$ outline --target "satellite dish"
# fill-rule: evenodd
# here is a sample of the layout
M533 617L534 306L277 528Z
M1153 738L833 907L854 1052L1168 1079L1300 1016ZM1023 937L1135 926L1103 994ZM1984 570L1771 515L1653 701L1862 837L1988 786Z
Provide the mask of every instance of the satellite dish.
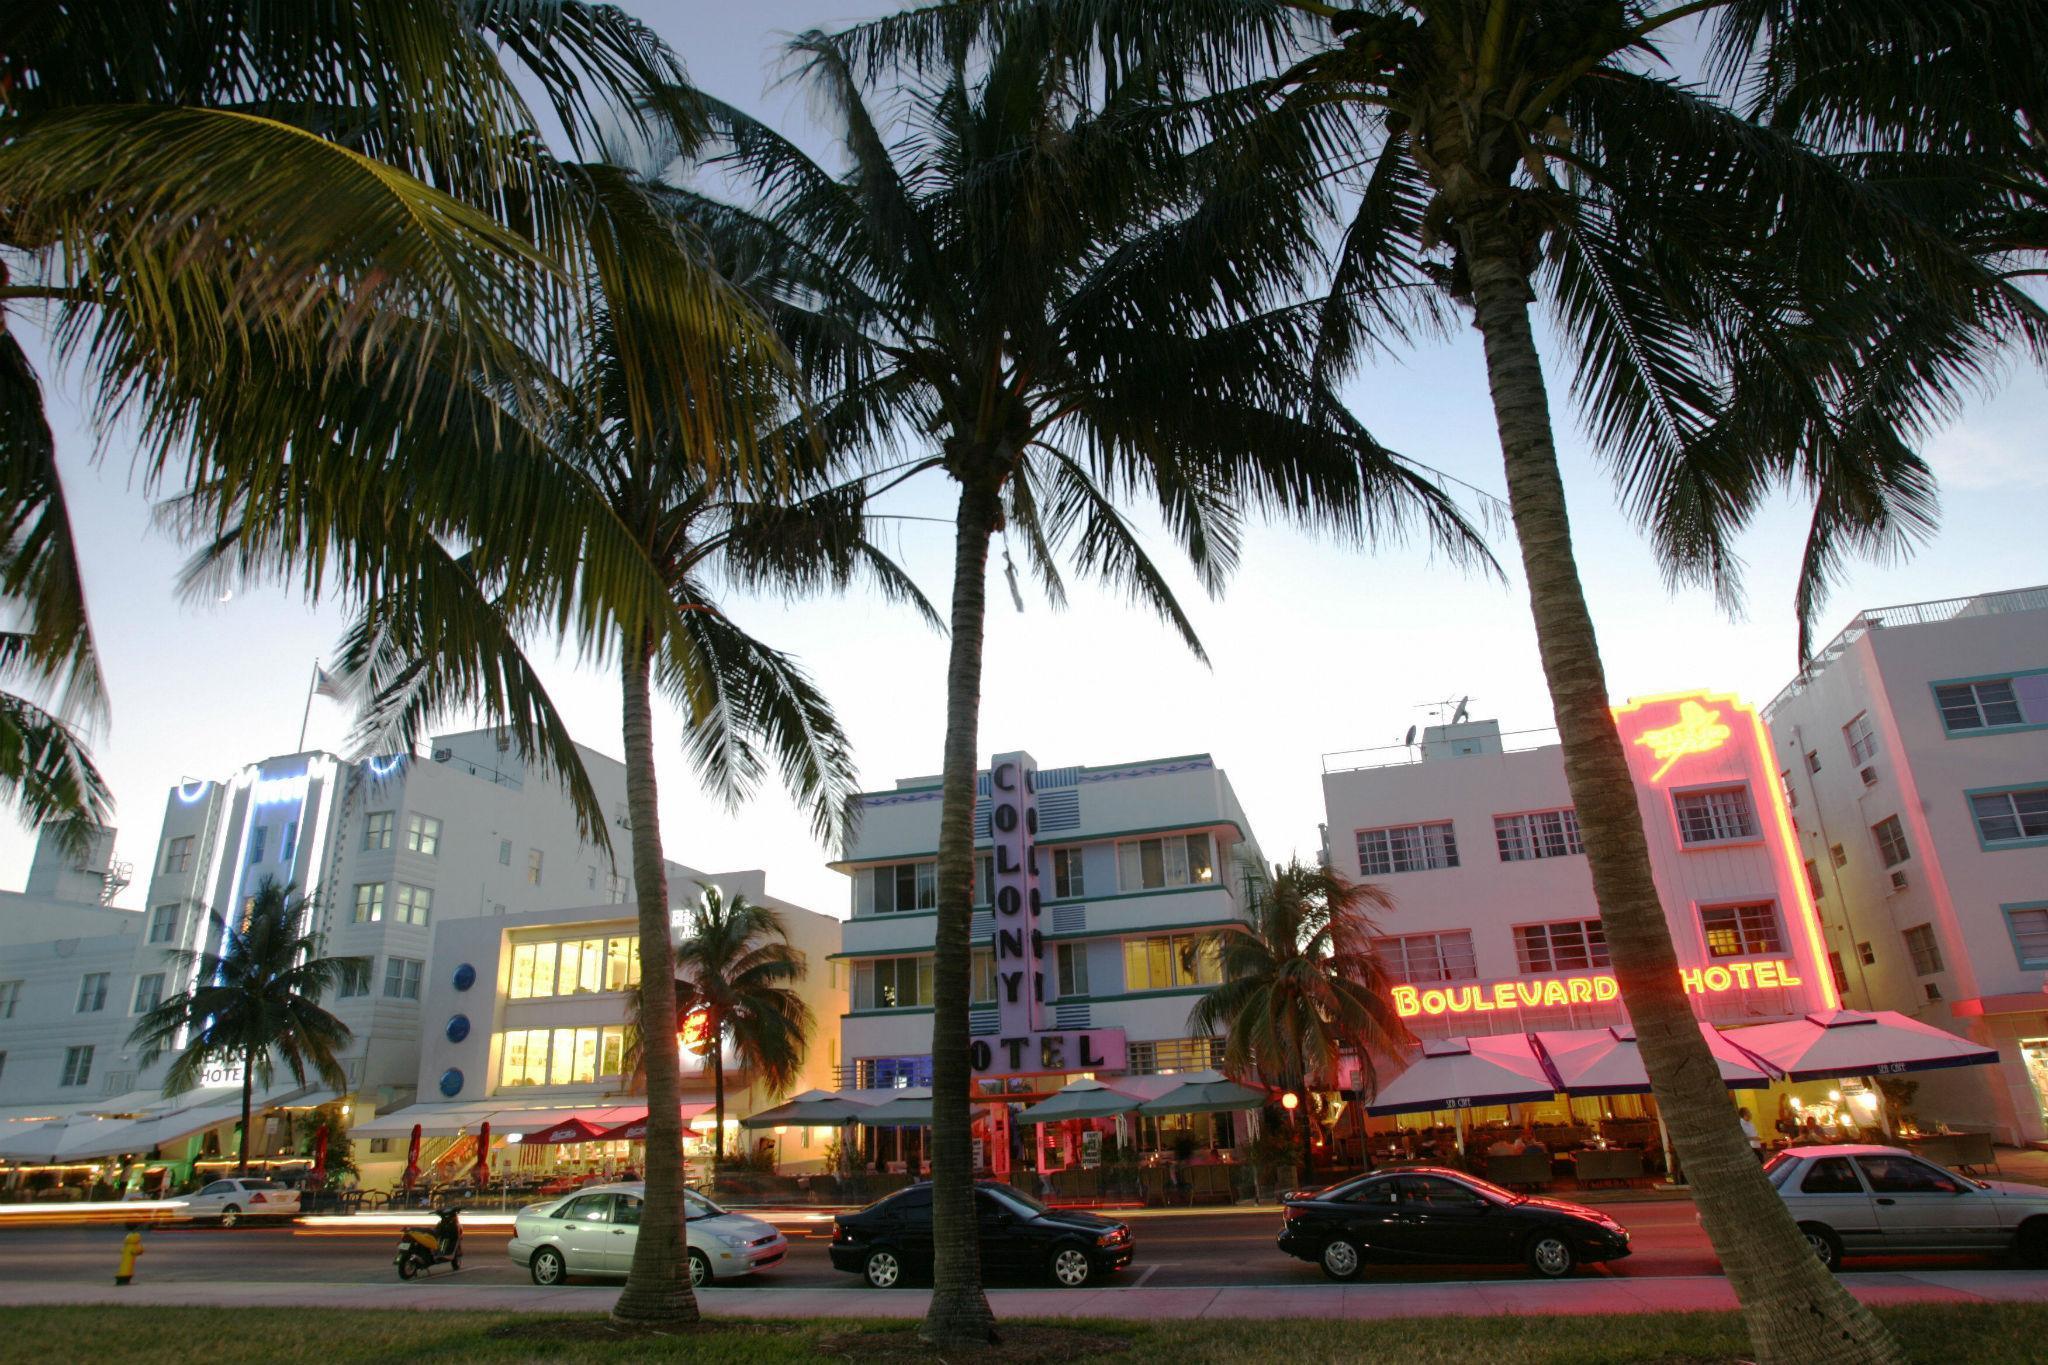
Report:
M1468 717L1468 706L1470 699L1469 695L1460 700L1450 723L1454 725L1464 722Z
M1411 725L1408 729L1404 742L1405 746L1413 746L1415 742L1417 733L1417 726Z

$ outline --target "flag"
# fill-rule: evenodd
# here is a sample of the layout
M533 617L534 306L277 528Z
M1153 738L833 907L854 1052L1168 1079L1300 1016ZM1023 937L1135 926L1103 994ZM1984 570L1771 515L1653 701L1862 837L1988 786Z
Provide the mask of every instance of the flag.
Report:
M347 700L347 689L342 679L328 672L316 663L313 692L317 695L339 700Z

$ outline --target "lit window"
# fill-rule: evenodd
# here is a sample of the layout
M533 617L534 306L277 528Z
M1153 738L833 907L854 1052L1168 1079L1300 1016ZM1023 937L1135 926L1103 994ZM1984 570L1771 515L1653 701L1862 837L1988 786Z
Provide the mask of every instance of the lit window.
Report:
M1938 942L1931 924L1923 924L1906 929L1902 934L1917 975L1930 975L1945 970Z
M1213 884L1215 876L1210 835L1205 833L1126 841L1118 844L1119 890L1126 892Z
M426 856L436 856L442 825L440 819L415 813L409 817L406 842L407 850Z
M1393 982L1403 983L1476 979L1476 962L1470 930L1379 937L1371 944Z
M1970 796L1971 807L1980 839L1986 844L2048 838L2048 786L1978 794Z
M1519 968L1524 973L1543 973L1581 970L1611 965L1601 920L1591 919L1522 926L1514 929Z
M928 957L898 957L877 959L855 963L852 976L851 1007L856 1010L927 1008L932 1002L932 959Z
M2011 677L1937 686L1935 692L1946 732L1954 734L2026 723Z
M1376 876L1409 871L1455 868L1460 865L1453 824L1447 821L1413 825L1360 830L1355 835L1362 876Z
M375 811L366 816L363 847L365 851L387 850L392 848L395 822L395 811Z
M978 948L971 951L970 1004L983 1005L996 1003L999 997L993 949Z
M1574 808L1494 817L1498 856L1502 862L1534 860L1580 854L1584 852Z
M401 883L397 887L396 922L424 926L429 923L432 900L432 889Z
M1190 933L1126 939L1123 944L1125 960L1125 988L1129 991L1162 990L1218 984L1221 980L1220 945L1212 934Z
M1709 955L1714 958L1749 956L1783 952L1782 943L1774 904L1766 902L1701 908L1700 917Z
M1675 793L1673 798L1682 841L1689 846L1752 839L1756 837L1756 826L1746 786L1722 788Z
M1871 826L1871 831L1879 849L1884 866L1891 867L1909 860L1910 854L1901 823L1897 815L1891 815Z
M383 883L370 884L360 884L355 887L352 923L373 923L382 921L385 888Z

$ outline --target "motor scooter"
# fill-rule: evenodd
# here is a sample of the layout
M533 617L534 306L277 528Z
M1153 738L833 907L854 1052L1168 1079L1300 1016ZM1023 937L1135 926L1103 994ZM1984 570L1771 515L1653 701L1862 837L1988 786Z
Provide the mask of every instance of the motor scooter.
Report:
M444 1212L432 1231L415 1228L402 1229L394 1263L401 1280L410 1280L427 1271L434 1265L447 1263L457 1272L461 1269L461 1235L459 1211L453 1207Z

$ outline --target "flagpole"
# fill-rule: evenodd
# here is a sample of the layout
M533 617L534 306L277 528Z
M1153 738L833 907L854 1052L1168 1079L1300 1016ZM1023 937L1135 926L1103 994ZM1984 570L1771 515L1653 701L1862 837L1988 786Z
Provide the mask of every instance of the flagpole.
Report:
M302 723L296 752L303 752L310 718L310 707L318 685L320 674L320 662L316 659L309 682L308 691L302 717Z

